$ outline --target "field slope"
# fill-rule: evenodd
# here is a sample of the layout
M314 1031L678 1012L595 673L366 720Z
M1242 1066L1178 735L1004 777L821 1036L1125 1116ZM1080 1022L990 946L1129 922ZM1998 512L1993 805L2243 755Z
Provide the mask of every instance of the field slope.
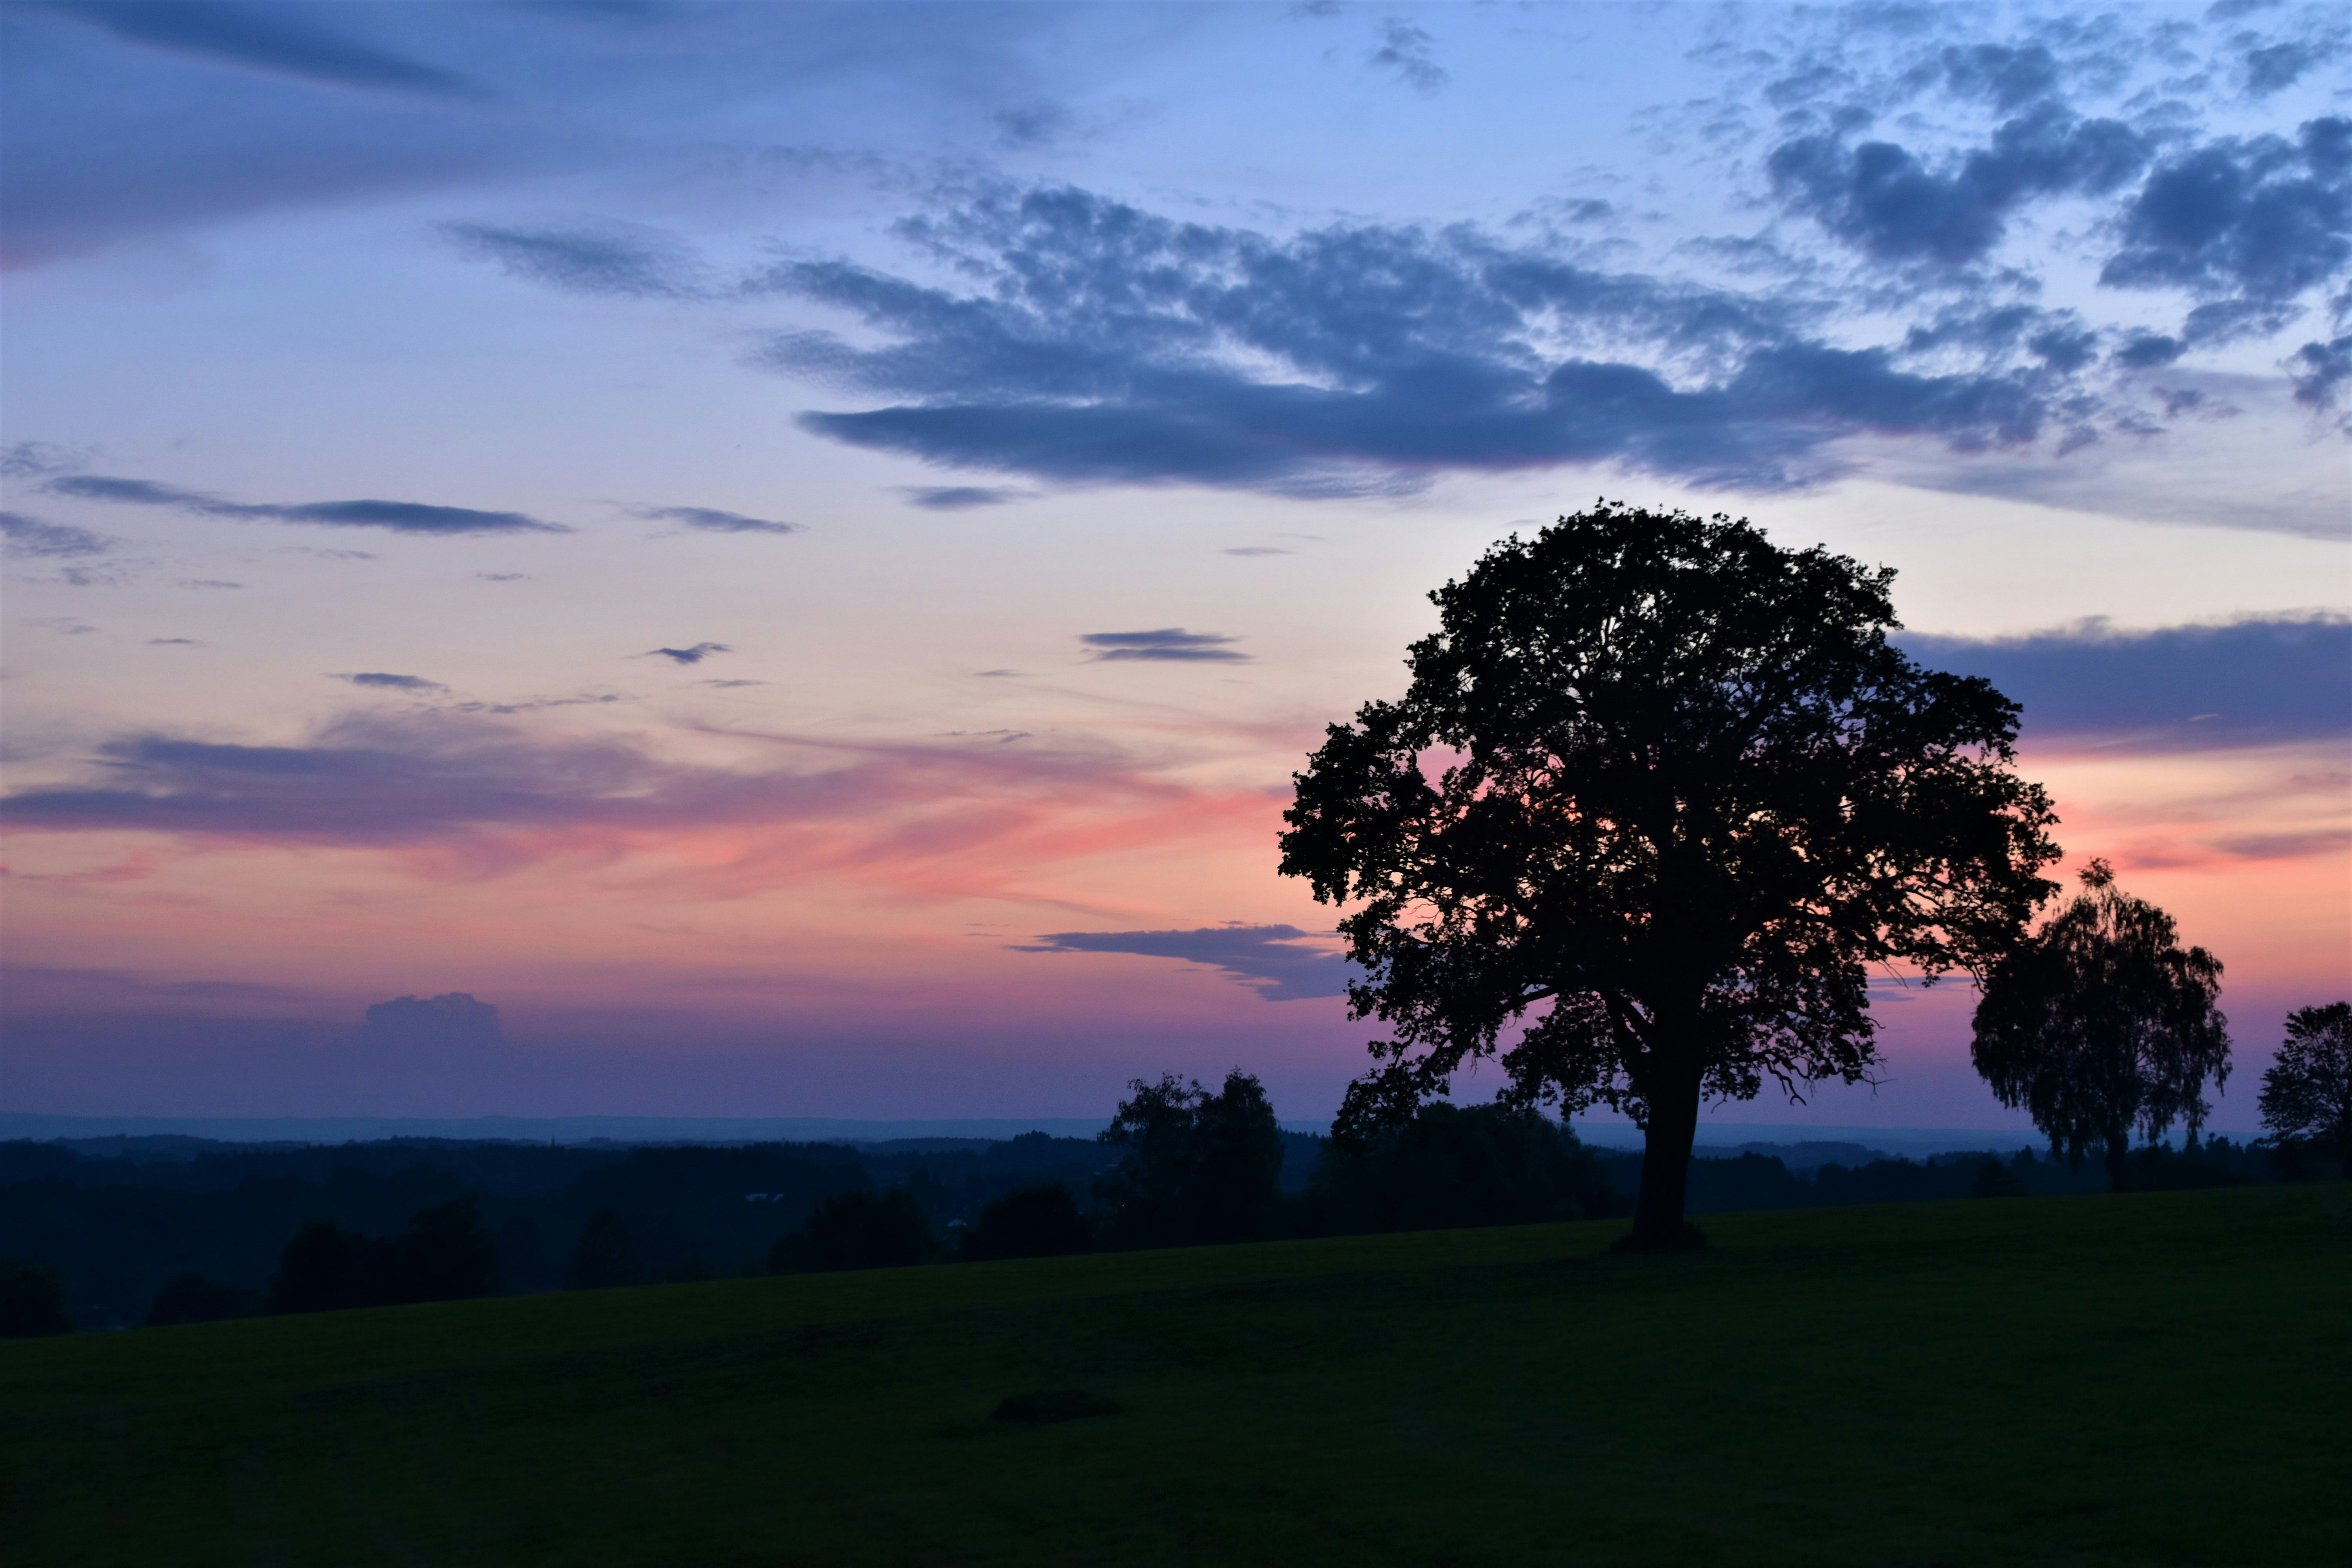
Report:
M0 1559L9 1564L1449 1563L2343 1563L2352 1534L2346 1402L2352 1390L2352 1185L1717 1215L1704 1256L1612 1258L1612 1224L1427 1234L545 1296L0 1344ZM1083 1388L1118 1411L1040 1425L990 1418L1006 1394Z

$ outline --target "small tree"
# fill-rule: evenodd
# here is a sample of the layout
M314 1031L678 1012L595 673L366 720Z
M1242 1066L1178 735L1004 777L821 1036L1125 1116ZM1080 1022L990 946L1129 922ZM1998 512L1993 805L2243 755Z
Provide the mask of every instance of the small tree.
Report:
M2113 1189L2127 1185L2130 1140L2135 1129L2152 1141L2182 1121L2193 1140L2210 1107L2202 1095L2209 1077L2220 1088L2231 1067L2225 1018L2215 1005L2223 965L2202 948L2180 949L2173 919L2153 904L2120 891L2108 862L2095 858L2080 875L2084 889L2036 935L1992 967L1974 1016L1973 1063L2005 1106L2026 1108L2053 1150L2078 1171L2088 1150L2100 1150Z
M635 1284L644 1276L627 1225L616 1210L609 1206L596 1210L587 1221L580 1239L567 1261L563 1276L564 1289L576 1290L610 1288Z
M781 1238L771 1252L770 1268L775 1273L897 1268L924 1262L934 1255L938 1245L919 1201L904 1188L894 1188L878 1195L866 1191L838 1194L823 1201L799 1228Z
M1119 1165L1097 1184L1097 1192L1110 1206L1109 1235L1115 1245L1176 1246L1256 1240L1269 1232L1276 1210L1283 1147L1277 1119L1258 1080L1236 1068L1228 1074L1217 1094L1169 1074L1154 1084L1137 1079L1099 1141L1129 1151Z
M1870 965L1903 962L1929 978L1956 966L1979 969L2016 940L2052 886L2036 873L2056 856L2046 795L2011 772L2018 709L1984 681L1922 669L1889 643L1892 574L1818 549L1784 551L1748 523L1602 504L1524 541L1513 536L1434 595L1441 629L1410 647L1408 692L1334 727L1297 780L1280 868L1349 912L1339 925L1365 976L1349 989L1353 1016L1379 1017L1391 1032L1369 1047L1380 1067L1350 1087L1334 1131L1344 1140L1408 1117L1468 1060L1500 1052L1514 1100L1576 1111L1600 1102L1629 1113L1646 1135L1633 1243L1682 1246L1691 1146L1703 1098L1751 1099L1769 1077L1797 1100L1801 1082L1866 1080L1877 1059L1864 981Z
M2275 1062L2263 1075L2259 1103L2263 1125L2279 1140L2307 1140L2330 1146L2347 1177L2352 1177L2352 1001L2303 1008L2288 1016L2285 1038Z
M56 1270L11 1258L0 1258L0 1338L37 1337L72 1331L75 1326L66 1306L62 1279Z
M1087 1251L1092 1244L1092 1229L1068 1187L1058 1182L1009 1191L987 1202L963 1239L960 1256L972 1261L1056 1256Z

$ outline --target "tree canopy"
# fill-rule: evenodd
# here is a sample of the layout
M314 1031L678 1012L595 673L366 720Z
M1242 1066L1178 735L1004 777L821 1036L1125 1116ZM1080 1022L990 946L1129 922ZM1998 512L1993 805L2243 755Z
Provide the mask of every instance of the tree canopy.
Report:
M2080 875L2084 889L2035 935L2005 956L1988 975L1974 1021L1974 1064L2004 1105L2026 1108L2053 1149L2079 1168L2086 1151L2100 1150L2115 1187L2126 1184L2130 1138L2135 1129L2152 1141L2181 1121L2194 1136L2210 1108L2202 1092L2209 1077L2218 1088L2229 1075L2230 1047L2224 1016L2216 1006L2222 964L2201 947L2179 948L2174 919L2151 903L2121 891L2107 861L2095 858Z
M2305 1140L2332 1146L2347 1176L2352 1176L2352 1002L2302 1008L2288 1016L2285 1039L2273 1067L2263 1074L2258 1106L2266 1130L2282 1140Z
M1109 1206L1108 1237L1114 1246L1169 1246L1248 1241L1266 1236L1275 1217L1284 1150L1276 1116L1257 1078L1234 1069L1215 1093L1169 1074L1156 1082L1136 1079L1099 1141L1128 1152L1118 1166L1096 1184L1097 1193Z
M1364 976L1349 988L1352 1014L1386 1024L1371 1071L1349 1088L1337 1131L1345 1137L1406 1117L1469 1060L1499 1053L1513 1099L1573 1111L1606 1104L1643 1124L1648 1142L1634 1236L1650 1246L1680 1239L1689 1149L1702 1097L1752 1098L1770 1078L1793 1096L1813 1079L1865 1080L1877 1059L1865 984L1870 965L1904 963L1925 976L1987 964L2013 943L2053 886L2037 873L2055 857L2048 797L2012 771L2018 709L1984 681L1921 668L1889 642L1892 574L1820 549L1783 550L1748 522L1601 503L1524 540L1511 536L1433 595L1441 627L1408 649L1409 689L1333 727L1297 780L1280 868L1348 911L1339 924Z

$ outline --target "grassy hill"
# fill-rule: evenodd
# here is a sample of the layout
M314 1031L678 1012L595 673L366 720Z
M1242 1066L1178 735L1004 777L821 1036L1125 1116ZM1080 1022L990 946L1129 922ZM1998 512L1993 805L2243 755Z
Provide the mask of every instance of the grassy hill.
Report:
M0 1558L12 1564L1381 1563L2344 1563L2352 1526L2344 1435L2352 1373L2352 1186L2341 1184L1714 1215L1707 1254L1649 1259L1605 1254L1622 1223L1458 1231L528 1297L0 1344ZM1085 1389L1118 1411L1039 1424L991 1418L1007 1394Z

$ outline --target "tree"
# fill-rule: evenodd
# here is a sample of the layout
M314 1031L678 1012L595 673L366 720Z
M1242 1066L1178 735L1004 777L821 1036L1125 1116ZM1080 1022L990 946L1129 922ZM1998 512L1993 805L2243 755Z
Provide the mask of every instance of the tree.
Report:
M1391 1032L1369 1047L1379 1066L1349 1088L1334 1133L1345 1140L1408 1116L1467 1061L1498 1053L1517 1103L1620 1109L1644 1129L1645 1152L1632 1245L1684 1246L1689 1155L1702 1097L1752 1098L1769 1076L1796 1100L1801 1081L1865 1081L1877 1058L1865 988L1867 965L1906 963L1929 981L1954 967L1979 968L2012 943L2052 886L2036 874L2056 856L2046 795L2011 772L2018 709L1984 681L1921 669L1890 644L1892 574L1817 549L1787 552L1748 523L1601 504L1525 540L1510 537L1433 595L1441 628L1409 648L1410 687L1401 701L1366 704L1351 725L1333 725L1297 782L1280 868L1349 912L1339 925L1364 977L1349 986L1352 1016L1378 1017Z
M923 1262L933 1255L937 1244L919 1201L904 1188L894 1188L881 1194L856 1191L835 1194L820 1204L798 1229L779 1239L772 1252L769 1265L773 1273L896 1268Z
M1611 1190L1599 1163L1570 1131L1527 1107L1492 1104L1465 1109L1439 1101L1423 1106L1413 1119L1358 1140L1328 1145L1309 1182L1307 1202L1318 1231L1333 1233L1418 1230L1593 1218L1625 1213L1623 1202Z
M1057 1182L1008 1191L988 1201L964 1237L960 1256L972 1261L1055 1256L1085 1252L1092 1246L1092 1230L1068 1186Z
M2285 1038L2275 1062L2263 1075L2258 1105L2264 1127L2279 1140L2307 1140L2331 1145L2347 1177L2352 1177L2352 1001L2303 1008L2288 1016Z
M1258 1079L1237 1069L1229 1072L1218 1092L1211 1094L1196 1080L1186 1083L1169 1074L1155 1083L1136 1079L1099 1141L1129 1151L1119 1165L1097 1184L1097 1192L1110 1206L1108 1236L1114 1245L1148 1247L1224 1243L1259 1239L1269 1232L1276 1211L1283 1148L1278 1121Z
M615 1209L606 1206L593 1213L564 1268L563 1283L566 1289L592 1289L630 1285L641 1279L643 1272L627 1225Z
M1973 1061L2003 1105L2026 1108L2058 1155L2078 1171L2088 1150L2100 1150L2113 1189L2128 1185L2130 1136L2136 1128L2151 1141L2185 1121L2192 1142L2210 1108L2201 1093L2208 1077L2219 1087L2228 1078L2230 1047L2224 1017L2215 1005L2223 965L2202 948L2180 949L2173 919L2153 904L2120 891L2108 862L2095 858L2080 875L2084 889L2038 933L2003 957L1988 973L1974 1020Z
M56 1270L11 1258L0 1258L0 1338L37 1337L73 1331L75 1324L66 1306L62 1279Z

